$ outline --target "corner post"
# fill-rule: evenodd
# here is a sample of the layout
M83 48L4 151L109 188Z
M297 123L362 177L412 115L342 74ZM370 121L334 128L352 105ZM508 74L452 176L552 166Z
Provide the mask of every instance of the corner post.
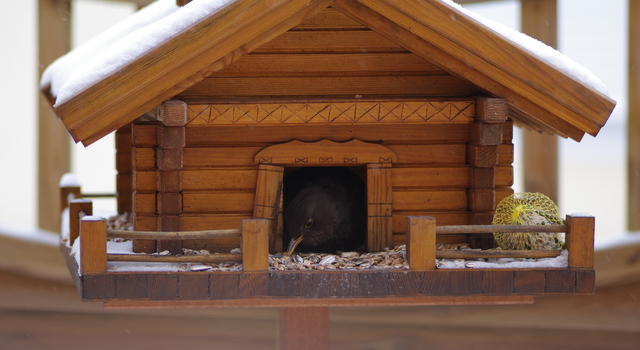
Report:
M566 223L568 227L565 246L569 252L569 268L594 268L594 243L595 221L595 217L587 214L571 214L566 216Z
M157 120L163 125L158 127L157 138L156 162L158 168L157 209L159 216L158 227L160 231L181 231L180 215L182 211L182 202L181 174L183 166L184 150L186 142L187 104L179 100L170 100L163 103L158 110ZM159 240L157 244L157 251L169 250L173 254L182 254L182 242L178 240Z
M79 199L82 198L81 187L79 186L65 186L60 188L60 212L64 211L64 209L70 206L70 202L75 199Z
M244 219L241 223L241 246L243 267L243 271L248 272L265 272L268 270L269 238L269 221L266 219Z
M367 165L367 206L368 228L366 244L369 251L382 251L386 247L393 247L392 197L392 177L391 173L392 167L392 163L373 163Z
M93 215L93 209L91 200L83 199L75 199L70 202L69 207L69 246L72 246L77 238L79 237L80 231L80 220L84 217Z
M476 98L475 122L471 123L469 130L469 142L467 150L467 157L470 168L469 209L472 214L470 224L488 224L492 222L493 214L496 204L496 193L495 189L496 169L499 163L498 148L503 142L503 129L508 116L508 106L506 100L498 98ZM472 237L472 246L482 248L491 248L493 244L492 234Z
M434 270L436 262L436 219L432 217L411 217L407 217L406 258L409 264L410 270Z
M254 219L265 219L269 221L268 229L269 245L269 251L274 253L283 247L276 248L276 236L278 224L278 217L280 213L281 196L283 187L283 182L284 166L280 165L263 164L259 164L253 215Z
M107 243L106 220L103 218L92 216L86 216L81 220L80 239L80 270L82 274L106 272L107 268L107 251L106 247Z

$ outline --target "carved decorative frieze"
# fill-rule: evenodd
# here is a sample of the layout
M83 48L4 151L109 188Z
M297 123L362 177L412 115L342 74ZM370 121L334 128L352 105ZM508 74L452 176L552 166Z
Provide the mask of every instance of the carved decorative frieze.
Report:
M216 103L188 104L188 126L201 125L292 124L330 124L377 123L467 123L473 120L475 109L475 101L469 100L393 101L368 101L326 102L277 103Z

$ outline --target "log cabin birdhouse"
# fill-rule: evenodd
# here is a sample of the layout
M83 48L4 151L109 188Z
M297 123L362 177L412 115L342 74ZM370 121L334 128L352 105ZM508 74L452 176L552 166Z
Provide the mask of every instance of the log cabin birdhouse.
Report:
M471 16L458 6L442 0L233 0L221 1L197 0L180 7L172 0L159 1L138 12L99 40L60 59L44 74L42 88L74 140L88 146L111 132L116 132L118 212L133 214L133 231L107 230L104 219L88 216L79 221L79 212L91 213L86 200L73 200L69 207L69 235L62 244L69 253L80 231L80 242L69 262L82 298L120 306L364 305L530 302L536 295L585 294L593 293L593 217L582 215L568 216L564 224L548 226L552 232L566 232L567 262L564 266L519 268L473 268L472 263L449 269L438 268L437 259L492 259L497 256L530 260L563 254L559 251L495 251L491 222L497 202L513 193L513 160L512 127L516 125L580 141L585 133L595 136L607 120L616 103L602 93L590 74L584 74L562 55L538 43L508 39L501 30ZM406 263L394 268L331 269L327 259L323 269L282 271L269 264L269 254L283 253L289 240L283 210L291 175L303 169L346 168L363 182L363 223L360 252L390 251L399 246ZM204 268L166 272L112 269L113 262L145 260L201 265L233 259L243 262L235 272ZM106 247L109 237L132 239L132 254L114 254ZM468 250L437 250L447 245L472 247ZM196 256L183 255L188 249L210 253Z

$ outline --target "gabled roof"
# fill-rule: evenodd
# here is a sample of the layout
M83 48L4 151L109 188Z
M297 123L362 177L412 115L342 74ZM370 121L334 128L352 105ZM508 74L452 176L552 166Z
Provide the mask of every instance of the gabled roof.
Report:
M329 6L364 24L373 30L454 75L470 82L488 92L509 102L511 116L519 124L579 141L585 133L595 136L606 122L616 103L591 86L518 45L466 14L463 10L440 0L248 0L220 0L196 22L182 29L104 77L64 100L55 103L54 108L75 140L87 145L134 120L141 115L288 30ZM186 10L189 6L214 0L193 1L179 11ZM48 94L48 85L42 88Z

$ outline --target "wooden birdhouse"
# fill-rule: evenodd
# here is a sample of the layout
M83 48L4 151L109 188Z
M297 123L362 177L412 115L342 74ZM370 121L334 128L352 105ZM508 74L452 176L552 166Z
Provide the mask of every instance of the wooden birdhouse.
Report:
M116 49L95 45L95 59L85 66L68 64L69 77L44 78L43 90L75 141L88 146L111 132L116 132L118 211L133 215L133 231L107 229L105 219L90 216L90 202L76 199L69 205L69 236L62 241L81 297L115 307L407 305L417 304L528 303L537 295L592 294L594 285L593 254L594 218L586 215L568 215L565 224L539 228L490 226L497 202L513 193L513 124L579 141L585 133L595 136L607 120L615 104L594 85L552 62L560 53L546 57L508 38L450 3L437 0L231 0L226 2L196 1L179 8L170 1L160 1L134 15ZM406 244L406 263L396 268L314 269L284 272L269 265L269 255L285 250L282 195L288 174L305 167L346 167L364 180L366 208L365 252L379 252ZM495 251L492 232L517 230L541 232L566 232L567 262L564 266L519 268L475 268L468 263L456 268L438 268L437 259L521 259L525 261L560 256L561 250ZM135 270L136 263L208 264L232 260L243 262L236 271L190 269L175 271ZM106 242L113 238L133 240L132 254L110 253ZM113 269L113 264L131 261L128 271ZM438 250L447 245L471 247L465 250ZM207 251L209 255L184 255L187 250Z

